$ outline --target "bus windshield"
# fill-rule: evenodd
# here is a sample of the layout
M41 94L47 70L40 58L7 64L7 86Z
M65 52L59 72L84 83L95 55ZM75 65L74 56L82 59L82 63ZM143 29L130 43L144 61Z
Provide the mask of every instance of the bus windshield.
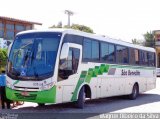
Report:
M61 37L61 33L42 32L40 33L31 33L19 35L16 38L11 49L9 57L8 66L8 76L9 76L14 79L32 79L30 80L36 79L36 80L45 78L53 76L54 69L55 65L58 48Z

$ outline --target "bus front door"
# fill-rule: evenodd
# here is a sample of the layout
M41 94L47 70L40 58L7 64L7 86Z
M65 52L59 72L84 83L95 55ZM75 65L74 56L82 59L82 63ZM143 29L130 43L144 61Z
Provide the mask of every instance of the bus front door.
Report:
M59 99L61 98L62 102L70 102L77 82L79 78L78 69L78 68L80 61L80 54L81 46L80 48L76 48L75 45L71 45L73 46L69 47L68 57L65 59L61 59L59 65L58 79L58 83L56 84L59 84L62 88L62 92L61 96L59 95L60 98Z

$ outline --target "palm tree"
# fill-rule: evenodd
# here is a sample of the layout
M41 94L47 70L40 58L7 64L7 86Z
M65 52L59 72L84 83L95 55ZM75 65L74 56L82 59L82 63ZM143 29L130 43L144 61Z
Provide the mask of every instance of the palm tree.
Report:
M154 40L152 32L147 32L147 33L143 35L145 40L145 46L152 47L154 47Z

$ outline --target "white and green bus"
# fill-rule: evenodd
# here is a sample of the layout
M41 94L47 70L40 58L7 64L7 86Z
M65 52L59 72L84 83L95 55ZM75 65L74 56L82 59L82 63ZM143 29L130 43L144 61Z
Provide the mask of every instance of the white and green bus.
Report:
M156 59L155 50L152 48L136 45L122 41L104 37L69 29L52 29L48 30L37 30L25 31L17 34L10 50L7 67L7 82L6 92L7 96L10 100L34 102L38 103L39 105L43 105L46 103L54 103L77 102L77 107L83 108L84 106L85 99L95 99L114 96L127 95L131 99L136 99L138 94L152 89L156 87Z

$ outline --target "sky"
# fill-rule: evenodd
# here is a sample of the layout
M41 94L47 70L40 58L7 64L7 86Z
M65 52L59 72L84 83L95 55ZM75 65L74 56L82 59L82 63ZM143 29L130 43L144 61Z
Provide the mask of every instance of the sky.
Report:
M160 0L1 0L0 15L1 16L11 17L19 19L31 21L38 22L42 23L43 25L36 28L47 28L61 21L63 25L67 25L67 15L63 13L66 10L70 10L74 12L74 14L71 18L71 24L75 23L76 24L80 24L88 26L93 29L94 33L101 35L105 35L112 38L119 39L130 42L134 38L138 39L143 40L143 35L148 31L156 30L160 30Z

